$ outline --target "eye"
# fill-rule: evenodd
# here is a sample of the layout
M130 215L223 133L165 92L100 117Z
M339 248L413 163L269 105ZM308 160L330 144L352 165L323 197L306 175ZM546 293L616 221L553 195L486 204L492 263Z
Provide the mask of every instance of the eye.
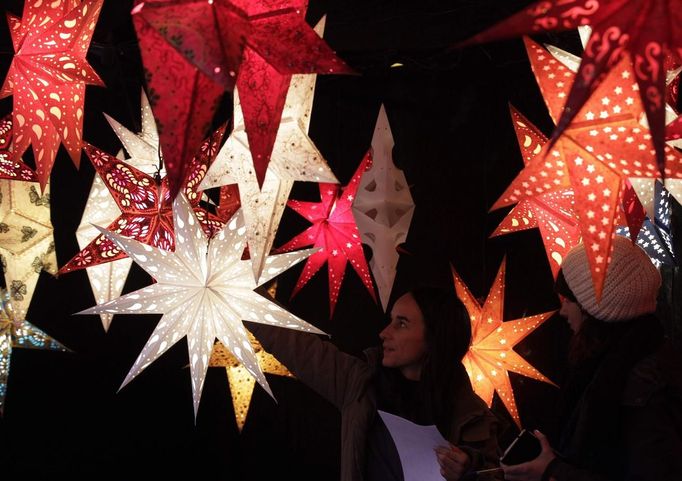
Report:
M401 319L398 322L399 327L403 328L407 327L407 323L406 321Z

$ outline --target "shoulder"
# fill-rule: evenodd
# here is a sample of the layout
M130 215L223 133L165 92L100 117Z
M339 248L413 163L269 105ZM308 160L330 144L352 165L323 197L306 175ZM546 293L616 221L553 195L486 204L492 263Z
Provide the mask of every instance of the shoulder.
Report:
M646 405L656 395L664 391L682 399L682 355L668 342L664 342L662 346L654 353L644 358L634 366L629 375L624 389L622 401L624 405L636 407Z

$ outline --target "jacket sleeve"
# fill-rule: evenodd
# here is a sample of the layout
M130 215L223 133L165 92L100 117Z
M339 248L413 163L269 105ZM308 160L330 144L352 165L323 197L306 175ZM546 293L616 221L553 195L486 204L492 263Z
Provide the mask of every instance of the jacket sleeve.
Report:
M486 470L499 467L499 462L500 452L498 442L499 421L492 412L486 412L485 414L467 426L462 430L461 437L458 447L466 452L469 456L471 460L471 466L468 474L471 477L464 477L465 480L471 479L488 480L503 480L503 475L502 471L495 471L483 473L477 476L474 475L476 471L482 470Z
M295 377L340 409L349 399L354 397L364 386L370 376L368 364L362 360L341 351L329 341L323 341L318 335L289 329L254 323L249 323L248 328L256 337L266 351L272 354L292 372Z

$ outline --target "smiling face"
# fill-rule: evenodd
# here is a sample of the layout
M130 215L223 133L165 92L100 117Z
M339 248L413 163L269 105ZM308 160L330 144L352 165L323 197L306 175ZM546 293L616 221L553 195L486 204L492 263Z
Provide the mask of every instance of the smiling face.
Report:
M399 368L401 372L408 380L419 380L423 363L427 350L427 346L425 338L425 326L423 314L413 296L409 292L396 301L391 312L391 323L379 334L383 344L383 357L382 364L386 367Z

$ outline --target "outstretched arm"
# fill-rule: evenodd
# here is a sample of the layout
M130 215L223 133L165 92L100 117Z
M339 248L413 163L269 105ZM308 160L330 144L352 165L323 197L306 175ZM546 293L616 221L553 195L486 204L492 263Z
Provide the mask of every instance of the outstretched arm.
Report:
M281 362L300 380L340 409L346 401L365 387L360 385L366 381L370 375L369 368L366 362L343 352L330 342L324 341L317 335L289 329L254 323L249 323L248 328L261 343L265 350L271 353Z

